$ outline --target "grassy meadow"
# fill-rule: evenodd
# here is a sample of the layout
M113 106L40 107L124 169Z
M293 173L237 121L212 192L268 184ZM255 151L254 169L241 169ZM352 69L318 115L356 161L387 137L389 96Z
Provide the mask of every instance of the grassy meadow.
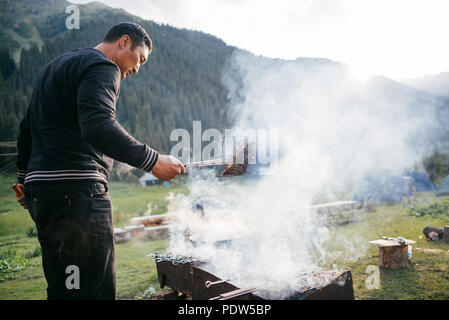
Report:
M432 300L442 299L449 300L449 245L441 241L432 242L427 240L422 231L426 225L430 225L441 228L449 225L449 213L421 216L417 217L410 215L407 205L399 204L378 205L376 212L359 212L358 216L363 221L335 228L332 232L336 234L341 233L349 237L353 237L354 241L361 241L363 245L357 248L366 246L362 257L354 261L344 261L344 257L335 262L339 265L343 265L352 272L354 290L356 299L386 299L390 300L403 299L428 299ZM369 265L378 266L378 249L367 242L371 240L379 239L383 236L398 237L415 240L416 244L412 246L412 258L409 267L397 270L380 268L380 289L368 289L366 283L370 274L366 271ZM447 197L436 198L430 193L417 195L417 203L425 197L431 203L444 203L448 201Z
M18 205L10 185L16 181L14 176L0 176L0 300L9 299L46 299L46 282L43 274L39 243L35 234L34 224L27 211ZM149 241L137 240L116 245L117 298L122 299L137 299L149 297L155 292L160 291L157 279L155 264L146 254L157 252L163 252L167 244L166 240ZM165 198L171 193L187 192L186 188L181 185L167 187L162 185L147 187L142 187L136 184L120 183L114 183L109 184L113 207L114 227L122 227L127 225L132 217L147 214L158 214L166 212L168 202ZM147 210L150 202L151 211Z
M356 299L449 299L449 245L442 242L427 242L421 230L427 225L441 227L449 224L449 214L424 215L416 217L409 214L407 205L399 204L379 204L375 212L356 212L359 222L331 228L331 236L336 238L327 249L334 254L335 265L352 270L354 288ZM33 223L27 212L16 203L14 195L9 186L16 179L12 176L1 176L0 181L0 299L46 299L46 283L42 272L40 250ZM142 299L151 298L154 293L160 290L157 280L155 264L146 254L156 252L163 252L167 245L167 240L149 241L132 241L116 245L117 295L118 299ZM170 187L162 186L142 187L136 184L120 183L110 183L110 190L112 199L115 227L127 226L130 218L148 213L149 203L152 214L165 213L167 206L169 193L188 193L187 189L182 183ZM369 265L378 266L378 249L369 245L368 241L380 238L381 236L402 237L418 241L413 248L412 264L407 268L399 270L380 269L380 289L367 289L366 282L369 275L366 270ZM433 194L420 194L417 198L418 202L425 197L431 202L441 203L448 201L447 197L434 198ZM353 252L348 252L348 246L341 246L339 240L342 236L356 240Z

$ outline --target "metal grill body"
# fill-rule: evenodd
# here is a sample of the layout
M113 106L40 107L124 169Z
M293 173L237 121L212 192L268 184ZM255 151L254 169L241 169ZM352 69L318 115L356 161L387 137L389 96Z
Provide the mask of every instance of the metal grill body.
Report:
M240 288L231 282L218 277L207 270L207 263L193 258L164 255L154 255L157 268L158 278L161 288L168 287L189 297L193 300L208 300L212 299L217 300L223 299L236 300L266 300L257 289L247 288ZM338 272L322 271L328 279L331 272L331 281L324 285L320 286L305 288L300 288L294 293L286 298L286 300L354 300L354 295L351 271Z

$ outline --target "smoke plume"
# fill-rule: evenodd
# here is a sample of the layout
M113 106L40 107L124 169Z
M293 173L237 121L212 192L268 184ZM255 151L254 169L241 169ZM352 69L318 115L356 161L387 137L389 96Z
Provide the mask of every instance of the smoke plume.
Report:
M326 251L330 236L330 229L322 224L310 206L327 200L351 200L355 184L365 176L379 173L397 175L420 164L423 158L432 153L437 119L433 100L427 96L382 77L376 77L364 82L354 80L345 64L323 59L304 58L293 61L284 61L256 57L244 51L236 50L224 68L223 79L229 89L230 113L236 128L259 128L279 130L279 163L276 170L256 180L236 178L217 181L213 171L205 170L189 175L190 196L180 195L170 203L170 211L177 217L172 226L169 252L195 256L207 260L212 271L222 278L244 287L253 286L263 289L265 295L272 298L281 298L302 287L310 285L313 277L300 276L319 271L322 266L328 266L336 257L348 261L364 256L367 244L362 232L350 238L340 235L331 239L338 242L341 251ZM204 216L191 204L204 197L216 200L204 201ZM231 244L217 248L217 242L232 238Z

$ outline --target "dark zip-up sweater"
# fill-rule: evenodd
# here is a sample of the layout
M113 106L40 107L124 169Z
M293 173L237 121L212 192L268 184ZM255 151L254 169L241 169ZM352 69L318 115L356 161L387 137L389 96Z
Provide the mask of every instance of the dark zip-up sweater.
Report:
M92 180L108 183L113 158L145 171L151 171L158 159L158 153L145 144L139 142L127 133L115 119L115 108L119 93L121 77L119 68L100 51L92 48L85 48L63 54L47 64L38 76L27 113L21 124L17 143L18 151L18 182L27 184L42 181L71 180Z

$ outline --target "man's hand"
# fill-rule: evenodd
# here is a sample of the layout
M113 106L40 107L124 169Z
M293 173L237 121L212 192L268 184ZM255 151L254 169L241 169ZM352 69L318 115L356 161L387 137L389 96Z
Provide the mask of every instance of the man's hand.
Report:
M160 154L156 163L151 172L155 176L160 179L167 181L169 181L177 176L177 175L186 173L186 169L182 162L172 156L168 155L162 155Z
M27 207L24 202L24 193L23 195L24 185L22 184L17 184L18 187L22 190L22 194L17 193L17 192L15 193L17 202L25 209L27 209Z

